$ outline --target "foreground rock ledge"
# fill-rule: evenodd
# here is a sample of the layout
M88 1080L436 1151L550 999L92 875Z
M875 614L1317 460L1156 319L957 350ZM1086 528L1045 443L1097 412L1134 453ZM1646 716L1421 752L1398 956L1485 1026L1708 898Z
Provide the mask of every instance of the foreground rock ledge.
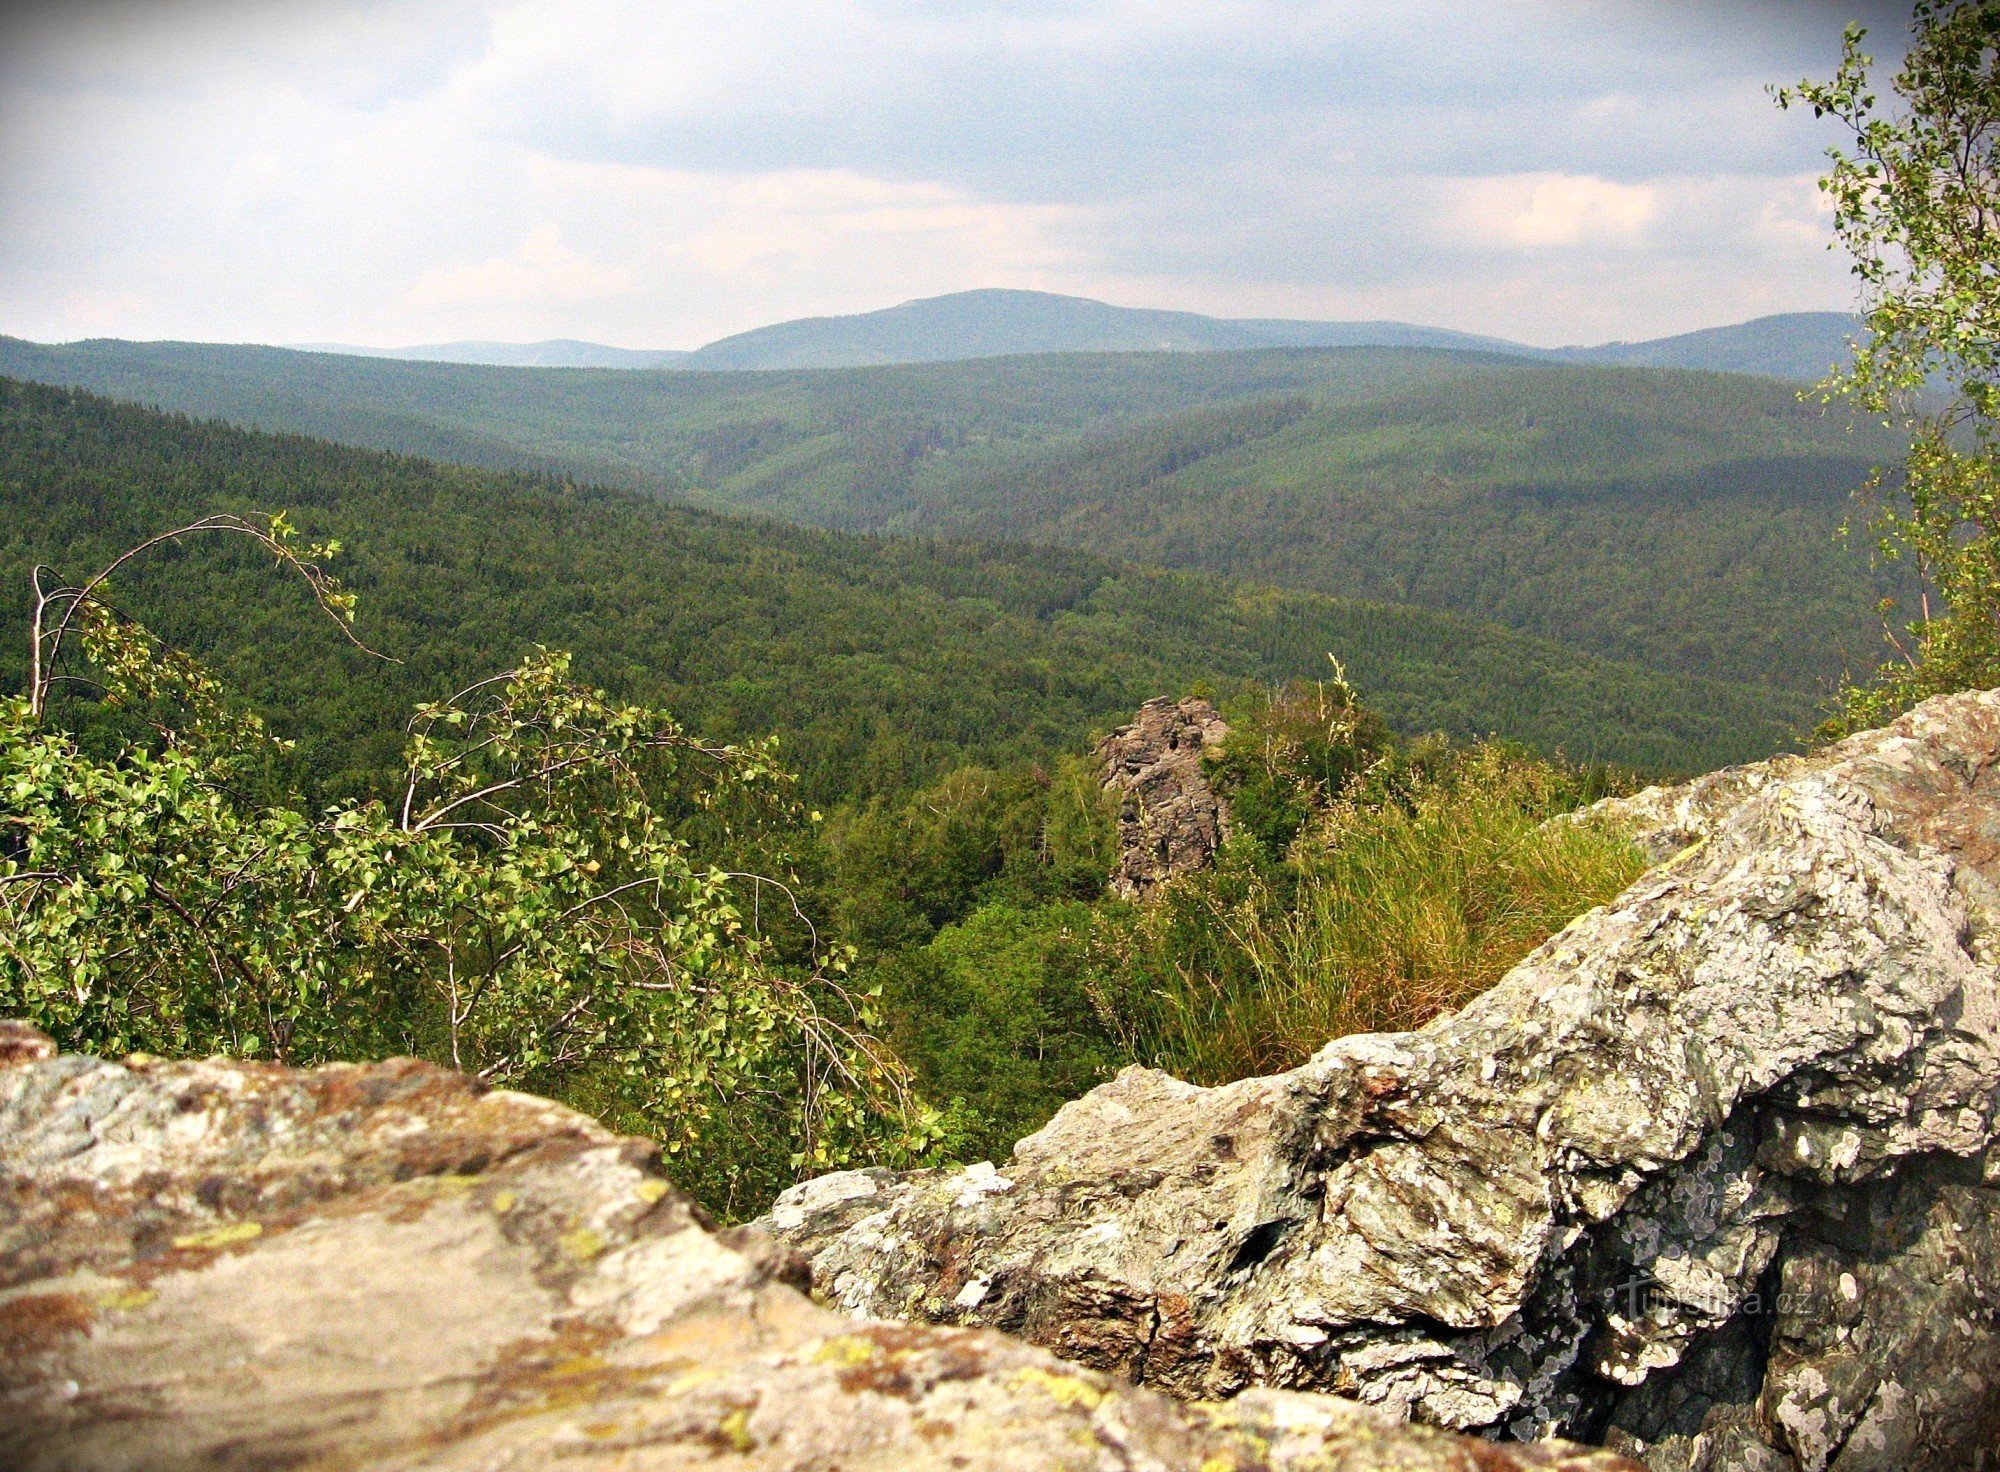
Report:
M1892 725L1825 750L1613 806L1665 860L1614 902L1572 923L1468 1008L1417 1033L1345 1037L1293 1072L1206 1090L1137 1068L1066 1107L1000 1169L825 1176L782 1196L764 1226L808 1256L817 1292L856 1314L1002 1327L1082 1362L1193 1398L1268 1386L1329 1388L1445 1426L1527 1438L1555 1431L1627 1450L1660 1472L1906 1472L2000 1466L2000 1155L1993 1144L2000 1069L2000 693L1935 699Z
M63 1055L32 1029L0 1022L0 1464L12 1472L280 1468L833 1468L1094 1469L1487 1472L1533 1468L1607 1472L1630 1463L1557 1445L1496 1459L1480 1444L1417 1429L1335 1397L1265 1392L1222 1406L1181 1405L993 1332L854 1322L819 1308L782 1280L787 1262L758 1237L717 1236L659 1174L654 1146L611 1134L574 1112L408 1060L305 1072L241 1063L108 1062Z

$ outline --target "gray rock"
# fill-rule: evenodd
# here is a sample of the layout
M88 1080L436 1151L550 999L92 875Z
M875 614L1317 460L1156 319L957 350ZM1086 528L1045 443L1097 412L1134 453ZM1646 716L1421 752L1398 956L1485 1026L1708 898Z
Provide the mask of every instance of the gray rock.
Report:
M1154 698L1142 704L1134 723L1118 729L1097 747L1104 789L1118 797L1118 855L1110 883L1111 891L1125 898L1142 898L1173 877L1208 867L1228 834L1228 805L1214 790L1203 768L1203 756L1227 738L1228 727L1207 700Z
M109 1062L57 1054L46 1038L18 1024L0 1024L0 1464L14 1472L166 1472L229 1469L648 1469L1091 1469L1167 1472L1310 1468L1320 1472L1612 1472L1631 1463L1559 1444L1493 1462L1481 1447L1330 1396L1255 1391L1227 1405L1182 1405L992 1332L848 1321L814 1305L786 1281L802 1266L755 1234L717 1234L660 1174L656 1147L614 1135L570 1110L407 1060L302 1072L244 1062ZM833 1210L844 1188L821 1185L800 1198Z
M809 1258L816 1293L853 1314L1006 1328L1071 1358L1189 1397L1225 1396L1253 1386L1333 1389L1440 1426L1524 1439L1557 1432L1621 1447L1658 1469L1884 1472L2000 1465L2000 1164L1994 1117L2000 1078L2000 692L1933 700L1899 721L1816 754L1725 774L1596 815L1640 825L1668 861L1552 938L1467 1008L1416 1033L1344 1037L1293 1072L1206 1090L1135 1068L1064 1109L998 1168L825 1178L780 1197L768 1228Z
M1762 762L1724 768L1675 786L1649 786L1633 795L1605 799L1571 816L1571 821L1596 819L1613 823L1630 833L1654 864L1661 863L1706 838L1715 825L1768 785L1799 773L1807 766L1804 758L1787 755Z

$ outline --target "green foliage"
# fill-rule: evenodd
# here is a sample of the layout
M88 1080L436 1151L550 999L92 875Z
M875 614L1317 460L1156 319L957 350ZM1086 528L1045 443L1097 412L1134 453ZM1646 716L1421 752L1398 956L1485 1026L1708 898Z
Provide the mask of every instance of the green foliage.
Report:
M912 524L931 532L1086 547L1116 555L1330 593L1449 608L1616 658L1822 693L1876 637L1867 610L1903 584L1837 538L1849 490L1891 443L1879 433L1801 405L1785 384L1686 372L1529 367L1460 378L1350 403L1267 402L1175 414L940 487Z
M1212 767L1211 781L1230 803L1235 827L1259 843L1270 854L1282 854L1315 811L1351 791L1384 755L1391 739L1387 724L1362 704L1336 661L1333 681L1295 682L1278 689L1261 691L1226 712L1231 731Z
M880 797L836 814L823 833L830 856L830 882L842 933L875 952L920 943L989 900L1032 904L1097 894L1112 866L1114 842L1111 808L1085 761L1067 755L1052 762L1000 771L965 767L914 793L892 801Z
M297 745L289 778L315 801L380 796L399 779L404 718L414 704L508 666L535 643L573 650L580 678L624 698L669 709L718 740L775 733L810 805L908 792L965 763L1004 768L1077 749L1155 694L1206 682L1221 695L1322 672L1332 648L1397 730L1489 734L1659 770L1697 770L1768 755L1810 716L1809 703L1783 692L1613 664L1442 613L1246 588L1204 575L1143 570L1077 552L862 538L669 508L636 496L390 457L178 420L53 389L0 382L0 589L24 587L31 564L98 565L165 526L286 506L305 537L346 543L346 582L364 598L359 637L401 662L388 666L348 645L298 600L272 598L273 566L245 543L210 541L165 547L121 576L123 602L176 646L198 654ZM24 615L0 605L0 686L26 684Z
M1114 806L1084 758L1065 755L1051 762L999 771L967 767L895 802L881 798L835 815L826 826L831 906L839 932L861 949L860 972L881 987L893 1045L912 1068L926 1097L946 1106L952 1150L966 1157L997 1157L1063 1102L1093 1085L1126 1059L1103 1026L1086 988L1084 963L1093 914L1115 856Z
M1360 1031L1414 1029L1487 989L1535 945L1588 908L1611 898L1638 876L1644 860L1622 835L1588 824L1549 821L1603 793L1604 774L1546 763L1502 746L1488 745L1453 754L1430 747L1396 759L1314 814L1282 863L1273 864L1248 841L1231 844L1214 870L1177 881L1149 905L1107 912L1094 938L1095 988L1124 1048L1142 1060L1198 1082L1215 1083L1297 1066L1332 1038Z
M929 1097L947 1105L955 1154L997 1158L1069 1098L1129 1062L1144 1062L1208 1084L1290 1067L1345 1032L1414 1028L1485 989L1540 940L1636 878L1642 860L1624 837L1587 824L1550 822L1621 785L1605 770L1544 761L1498 742L1457 749L1437 737L1397 743L1336 670L1334 680L1268 690L1232 707L1233 733L1210 770L1232 802L1234 836L1213 869L1177 879L1142 905L1104 896L1114 837L1111 803L1082 762L1050 781L1025 772L964 771L905 800L838 817L828 828L847 933L861 944L860 971L881 984L894 1042ZM1050 841L1059 823L1077 820L1081 844Z
M850 954L808 938L792 945L745 914L744 890L791 892L784 880L726 871L714 861L750 828L765 836L794 830L788 783L765 744L705 744L660 711L614 701L570 679L568 657L547 653L416 712L399 799L307 807L254 801L236 788L244 769L269 763L271 741L198 666L109 612L96 593L75 603L103 703L138 710L152 734L97 757L17 696L0 708L0 1012L27 1017L73 1050L266 1056L296 1064L415 1051L501 1083L589 1102L663 1140L678 1178L726 1213L756 1206L800 1172L922 1151L936 1131L893 1055L871 1038L875 1014L842 980Z
M943 928L930 943L888 957L879 967L893 1043L932 1097L945 1102L952 1122L951 1148L963 1159L1003 1159L1015 1140L1041 1126L1059 1105L1086 1092L1130 1059L1098 1014L1091 987L1089 942L1097 912L1081 899L1034 905L998 900Z
M1779 93L1780 103L1834 118L1853 132L1853 146L1828 150L1833 166L1821 186L1834 202L1836 233L1853 258L1864 301L1866 338L1857 344L1853 364L1822 385L1826 398L1846 397L1908 435L1908 451L1899 479L1877 473L1867 488L1878 496L1880 547L1886 557L1911 563L1924 595L1904 635L1888 634L1896 654L1868 686L1851 689L1828 734L1874 725L1930 694L2000 684L2000 315L2000 249L1992 229L2000 207L2000 5L1991 0L1919 0L1912 19L1913 43L1894 81L1895 112L1872 92L1862 30L1851 26L1836 75Z
M497 469L545 472L628 489L673 494L716 509L753 510L845 530L892 529L911 509L920 488L1039 449L1175 410L1301 393L1336 401L1508 367L1513 359L1423 350L1280 350L1247 354L1087 353L828 371L728 372L516 369L382 360L237 346L99 341L48 347L0 337L0 374L64 385L233 423Z
M506 369L384 361L184 344L83 343L54 348L0 340L0 370L258 425L471 463L545 471L843 530L1023 540L1300 589L1461 612L1621 661L1769 684L1811 702L1877 645L1869 608L1911 584L1835 538L1852 484L1895 446L1870 428L1802 407L1781 382L1708 373L1551 365L1520 357L1389 347L1223 353L1075 354L845 370L726 373ZM1390 685L1357 664L1357 674L1383 700Z
M1767 754L1796 707L1769 693L1609 664L1450 616L1140 570L1065 551L883 541L714 517L623 495L272 438L0 381L0 577L46 559L99 564L168 523L235 518L282 498L302 538L353 543L347 581L365 597L353 632L402 661L388 664L332 633L309 603L271 599L272 578L308 571L248 537L166 540L119 572L120 601L173 641L166 648L109 616L88 626L99 694L75 685L44 722L21 701L0 740L8 944L0 1004L42 1018L71 1045L331 1057L411 1050L567 1099L676 1146L678 1175L723 1212L741 1215L802 1169L929 1150L990 1154L1124 1061L1156 1061L1211 1077L1277 1065L1342 1028L1400 1024L1461 995L1600 892L1626 851L1569 852L1534 824L1591 793L1579 770L1484 746L1471 756L1389 732L1505 733L1663 769ZM1203 683L1242 728L1216 769L1252 828L1217 867L1142 909L1104 898L1114 832L1084 742L1152 695ZM1381 704L1377 718L1345 682L1307 683L1331 647ZM481 677L540 642L575 645L577 665L538 653L497 684ZM254 698L228 701L204 664ZM344 616L346 588L314 586ZM768 728L802 779L785 779Z

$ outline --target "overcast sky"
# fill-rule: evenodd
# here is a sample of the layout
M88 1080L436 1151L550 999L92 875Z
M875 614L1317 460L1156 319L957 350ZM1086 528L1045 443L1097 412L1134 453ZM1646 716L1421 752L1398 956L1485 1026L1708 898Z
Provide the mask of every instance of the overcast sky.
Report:
M1874 25L1880 53L1896 51L1903 8L1855 0L991 0L574 0L507 4L480 0L151 0L130 4L64 2L0 13L0 332L50 341L95 336L393 344L573 336L633 347L683 347L790 316L863 310L977 285L1027 287L1230 315L1395 318L1551 344L1652 336L1779 311L1847 307L1851 286L1814 185L1828 132L1773 108L1765 85L1829 71L1846 19Z

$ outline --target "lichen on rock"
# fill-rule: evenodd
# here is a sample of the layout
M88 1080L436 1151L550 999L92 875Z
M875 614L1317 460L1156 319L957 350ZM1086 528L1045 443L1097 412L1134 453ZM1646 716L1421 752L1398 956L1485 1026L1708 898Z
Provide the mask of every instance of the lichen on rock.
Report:
M429 1469L766 1469L1145 1469L1149 1472L1527 1472L1616 1472L1623 1460L1554 1444L1494 1461L1485 1448L1331 1397L1258 1391L1225 1405L1183 1405L992 1331L848 1320L813 1304L794 1285L804 1266L758 1233L718 1233L662 1176L656 1146L612 1134L573 1111L410 1060L303 1071L247 1062L108 1061L63 1055L30 1027L0 1023L0 1464L14 1472L169 1472L204 1468ZM822 1185L800 1199L835 1207L843 1190Z
M1570 924L1468 1007L1415 1033L1339 1038L1295 1071L1206 1090L1135 1068L1064 1109L999 1167L814 1181L779 1200L768 1229L809 1258L815 1290L850 1313L998 1327L1183 1397L1229 1396L1254 1385L1330 1389L1443 1426L1520 1439L1558 1432L1623 1448L1662 1472L1747 1467L1782 1472L1944 1472L2000 1456L2000 985L2000 692L1931 700L1896 722L1824 750L1603 806L1595 818L1635 826L1662 862L1617 899Z

